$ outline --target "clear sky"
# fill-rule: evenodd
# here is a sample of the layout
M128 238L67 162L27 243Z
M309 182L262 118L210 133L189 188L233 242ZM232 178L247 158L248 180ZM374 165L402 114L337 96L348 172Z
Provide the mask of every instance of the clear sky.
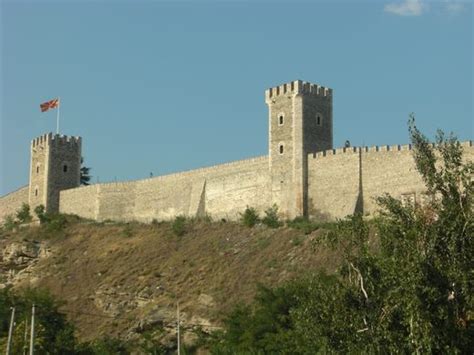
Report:
M334 143L341 147L347 138L354 145L406 144L408 140L406 121L410 112L415 112L419 127L431 138L437 128L455 132L461 140L473 139L473 11L471 3L451 1L428 2L419 0L368 1L219 1L42 1L0 0L1 6L1 114L0 195L28 184L30 139L55 129L56 111L40 113L39 103L61 96L61 133L83 136L83 155L95 182L135 179L219 163L267 154L267 110L264 100L264 89L289 81L299 79L334 88Z

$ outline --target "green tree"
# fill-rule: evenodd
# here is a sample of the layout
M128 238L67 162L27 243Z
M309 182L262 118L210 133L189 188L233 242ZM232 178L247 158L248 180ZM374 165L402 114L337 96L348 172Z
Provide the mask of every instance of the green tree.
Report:
M34 303L36 308L35 327L35 351L38 353L57 354L74 353L77 344L74 334L74 327L68 322L63 314L58 311L60 304L51 295L47 290L39 289L27 289L13 292L10 288L0 290L0 334L0 338L5 338L8 331L8 321L11 307L16 307L16 314L17 326L14 334L13 349L13 353L18 354L22 353L25 346L24 339L24 333L25 325L29 323L31 315L31 307Z
M90 185L91 176L90 173L91 168L83 165L84 163L84 159L85 158L81 157L80 180L80 184L83 185Z
M372 221L366 221L358 214L338 223L328 234L329 245L335 245L344 255L344 260L337 274L332 275L320 274L285 285L282 291L274 288L273 293L284 292L287 308L272 307L274 303L271 297L259 297L251 307L236 310L226 323L225 332L216 335L211 347L216 354L222 349L229 351L291 353L470 353L474 347L474 220L473 216L474 164L463 160L463 149L455 137L438 132L434 146L419 130L411 116L409 127L415 164L426 186L428 204L407 205L387 194L377 199L381 209L380 217ZM273 348L269 348L266 340L274 338L278 336ZM262 311L271 308L273 313Z

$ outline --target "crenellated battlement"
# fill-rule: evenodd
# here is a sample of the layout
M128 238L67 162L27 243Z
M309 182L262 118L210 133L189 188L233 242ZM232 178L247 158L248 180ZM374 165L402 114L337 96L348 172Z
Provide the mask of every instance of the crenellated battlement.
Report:
M347 147L327 150L315 153L308 154L313 158L319 158L343 154L352 154L361 152L364 153L390 152L411 151L413 148L411 144L405 145L388 145L364 147ZM473 141L469 140L469 141L460 142L460 145L465 148L473 147ZM436 146L433 142L432 147Z
M42 145L49 145L49 143L52 138L52 133L47 133L35 138L31 141L31 147L33 148Z
M266 101L270 100L276 97L286 95L293 95L302 94L322 97L326 97L330 98L332 95L332 89L316 84L306 82L299 80L294 81L270 88L265 91L265 95Z
M54 136L51 132L46 134L45 134L35 138L31 141L31 147L34 148L38 146L43 146L55 144L56 145L77 145L81 144L82 138L77 136L70 136L55 134Z

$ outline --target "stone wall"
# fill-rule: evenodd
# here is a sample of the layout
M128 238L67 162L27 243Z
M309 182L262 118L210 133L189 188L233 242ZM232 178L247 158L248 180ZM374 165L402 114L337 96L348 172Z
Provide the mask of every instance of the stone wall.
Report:
M330 219L341 218L358 211L368 215L374 214L378 208L375 198L385 193L390 193L393 197L423 203L425 198L425 186L420 175L416 169L410 145L389 146L356 148L345 148L329 150L314 154L310 154L308 158L308 194L309 214L313 217L322 217ZM471 142L463 142L464 158L470 161L474 161L474 148Z
M268 156L256 158L147 179L127 182L98 184L60 191L60 212L76 214L85 218L100 220L135 220L148 222L155 218L159 220L171 219L178 215L201 216L208 214L215 218L236 219L248 205L257 208L261 213L272 204L272 192ZM362 148L344 148L325 151L308 155L308 210L311 217L332 219L340 218L358 211L366 215L374 214L377 209L375 198L387 192L397 198L413 200L423 203L425 187L415 166L410 145ZM13 214L24 202L28 203L28 186L0 198L0 221L8 214ZM474 148L471 142L463 142L465 160L474 161Z
M29 189L27 185L19 189L4 196L0 197L0 222L4 220L6 216L10 215L14 215L19 208L20 208L23 203L28 203L28 193Z
M332 219L342 217L354 213L359 192L359 153L353 150L348 149L344 152L339 149L334 150L329 150L322 153L312 154L308 155L308 213L310 217Z
M60 212L76 214L83 217L100 220L134 220L148 222L155 218L159 220L171 219L178 215L196 216L208 214L215 218L236 219L247 206L252 206L263 212L270 204L270 199L268 157L265 156L185 172L146 179L121 183L111 183L99 184L71 189L62 191L60 197Z

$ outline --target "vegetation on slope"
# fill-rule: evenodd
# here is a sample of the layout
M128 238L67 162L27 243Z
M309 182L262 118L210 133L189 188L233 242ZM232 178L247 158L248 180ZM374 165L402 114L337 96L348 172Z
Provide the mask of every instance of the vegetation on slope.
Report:
M359 216L353 216L339 223L330 240L344 246L344 260L337 274L329 275L322 272L310 277L296 280L280 287L262 289L251 306L238 306L225 321L225 330L215 333L209 345L214 353L272 353L301 354L326 353L471 353L474 348L474 226L473 211L474 185L472 178L474 171L474 163L463 164L461 147L454 137L445 138L441 131L438 135L435 149L412 123L410 127L416 165L424 180L431 200L429 206L405 205L388 195L377 199L383 211L374 224L379 248L369 248L369 224Z
M45 287L58 299L64 301L59 309L75 327L78 341L95 342L99 339L122 339L118 344L115 340L111 346L124 346L125 342L136 347L137 341L156 346L155 340L161 338L168 349L175 347L176 303L180 302L184 341L193 338L192 333L206 334L220 326L224 317L238 302L251 302L259 284L268 286L277 285L305 274L310 270L324 268L333 273L340 261L339 251L326 249L319 242L319 236L326 233L330 225L324 227L302 220L293 221L292 227L271 228L261 223L250 229L241 223L177 218L171 222L154 222L150 224L84 221L72 216L46 215L42 225L28 227L17 225L13 231L0 231L0 253L14 245L32 245L41 248L41 257L26 268L7 263L7 255L0 256L0 265L5 271L0 278L0 283L7 283L8 270L17 270L14 279L15 289ZM21 255L29 254L28 250L21 250ZM18 256L30 260L30 256Z
M154 222L150 225L131 223L97 223L78 220L70 216L44 216L44 224L38 228L20 228L20 223L14 223L13 231L1 231L0 244L18 240L47 239L52 256L39 261L27 278L17 281L16 288L42 285L67 302L59 307L53 302L49 310L58 320L58 334L66 334L62 339L48 338L47 343L69 347L68 353L127 353L138 350L144 353L166 353L175 348L175 337L167 343L159 336L173 331L176 301L181 303L184 330L194 329L200 335L196 345L217 354L252 353L469 353L474 347L474 278L473 163L462 163L462 149L456 139L439 133L435 149L411 122L410 130L416 164L424 180L431 200L429 205L406 205L390 196L379 197L381 215L369 222L357 214L335 224L319 224L303 219L287 222L287 227L281 227L274 206L262 220L251 207L243 212L241 224L192 220L179 217L173 222ZM33 302L18 292L16 298L4 291L0 295L0 314L4 319L13 300L19 305ZM93 342L78 344L64 315L76 325L79 339ZM0 324L0 339L5 339L6 322ZM17 219L28 220L25 207Z

